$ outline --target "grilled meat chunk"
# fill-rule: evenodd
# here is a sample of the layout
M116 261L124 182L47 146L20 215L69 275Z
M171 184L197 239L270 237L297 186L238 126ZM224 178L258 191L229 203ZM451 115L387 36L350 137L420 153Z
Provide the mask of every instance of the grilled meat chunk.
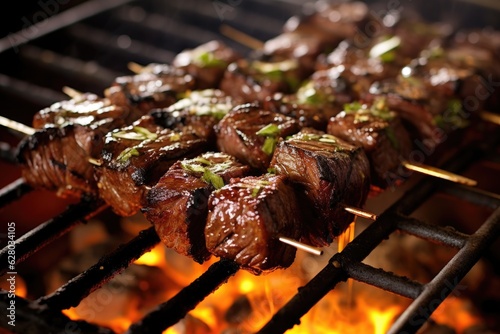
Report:
M195 261L201 263L208 259L210 255L205 245L204 230L208 212L208 198L213 191L220 188L232 178L246 176L249 172L250 168L236 161L234 157L221 153L207 152L193 159L177 161L148 193L147 198L147 205L143 210L147 219L153 223L158 234L165 245L181 254L192 257Z
M102 164L96 169L98 178L99 196L110 205L117 214L124 216L134 215L144 204L145 195L148 187L154 185L173 163L182 158L195 156L205 149L206 141L192 134L165 129L155 124L154 119L150 116L144 116L132 125L109 133L105 136L105 143L102 152Z
M198 136L207 140L210 144L215 142L215 134L214 127L232 108L236 106L236 102L231 97L227 96L220 90L207 89L202 91L193 91L185 98L179 101L167 108L154 110L150 113L156 120L157 123L166 128L175 129L184 129L187 127L186 131L190 131Z
M437 127L434 117L444 112L442 103L436 103L424 81L418 78L398 76L397 78L374 83L371 87L368 93L363 96L362 100L370 104L379 98L385 98L387 102L389 109L395 111L404 121L410 133L412 138L417 138L422 141L429 149L433 149L442 141L443 131Z
M101 99L92 94L83 94L80 99L75 99L54 104L38 113L34 119L34 126L41 129L24 139L19 146L18 159L23 168L23 175L29 184L35 187L40 187L55 191L61 196L78 196L85 194L93 196L97 195L97 189L92 165L88 159L99 159L104 142L103 137L114 128L123 126L140 116L129 108L112 105L105 99Z
M89 93L84 93L78 97L70 100L58 102L36 113L33 120L33 128L40 129L47 126L49 127L54 126L58 127L70 124L75 124L83 126L87 126L102 120L109 119L122 119L124 124L130 124L142 115L136 111L126 107L113 105L108 99L98 97L97 95Z
M258 106L248 104L239 106L224 117L216 127L217 141L217 146L221 151L234 156L238 159L254 168L265 171L269 165L276 144L279 138L291 135L299 131L299 126L297 121L289 117L268 111L263 110Z
M267 174L259 177L251 176L239 179L232 179L230 183L212 194L209 199L209 212L205 231L206 245L209 252L219 257L231 259L238 263L244 268L256 274L266 271L271 271L278 268L286 268L293 262L296 252L294 248L278 241L280 236L288 237L297 240L300 235L302 220L294 190L289 184L285 177Z
M128 106L140 109L143 114L149 112L151 109L167 107L176 102L180 93L193 89L195 83L193 77L183 70L168 65L156 64L151 64L144 69L142 73L131 76L118 77L110 88L105 91L105 95L109 98L112 103L121 106Z
M214 40L201 45L191 50L186 50L178 54L173 61L173 66L183 69L195 79L195 89L205 89L217 87L224 74L226 69L229 64L241 58L240 55L220 41Z
M391 112L385 104L385 101L376 101L371 107L358 103L354 103L347 105L345 110L330 120L327 132L354 145L362 147L367 155L370 162L371 172L371 179L373 184L383 189L394 184L392 176L400 165L401 159L407 159L412 149L411 141L408 133L402 124L400 119L395 112Z
M302 240L306 243L318 246L325 246L331 243L335 237L345 230L352 221L353 216L344 210L344 205L360 207L364 204L368 193L370 182L370 169L368 160L362 148L353 146L336 137L316 131L312 132L303 130L289 139L279 142L270 165L278 175L285 175L300 188L302 195L306 200L300 202L303 206L302 211L306 213L309 208L313 209L310 217L305 219L308 223L303 226Z
M229 65L220 85L220 89L229 95L243 103L252 103L258 101L263 101L269 96L277 92L291 93L297 89L299 84L308 75L300 67L297 61L292 58L287 60L270 62L257 60L250 62L246 60L240 60Z

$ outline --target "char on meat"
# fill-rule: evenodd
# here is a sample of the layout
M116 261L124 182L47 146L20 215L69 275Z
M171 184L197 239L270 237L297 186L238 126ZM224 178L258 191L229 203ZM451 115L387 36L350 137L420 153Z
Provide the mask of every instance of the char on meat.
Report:
M297 89L299 84L308 74L301 69L298 62L294 59L290 59L277 61L263 61L259 60L249 61L243 59L229 65L220 85L220 89L229 95L243 103L252 103L258 101L263 101L269 96L277 92L291 93Z
M179 101L167 108L154 110L150 113L156 120L157 123L166 128L175 130L186 129L185 131L190 131L198 136L207 140L210 144L215 143L215 135L214 126L236 105L236 101L219 90L208 89L206 90L189 92L187 97Z
M32 135L27 137L20 143L18 151L18 159L22 166L24 179L31 185L54 191L60 196L78 196L85 194L92 196L97 195L97 189L92 165L88 159L99 159L103 144L103 138L108 132L117 127L121 127L138 118L139 114L131 109L110 104L109 100L100 98L92 94L83 94L79 98L67 101L58 102L36 114L33 122L35 127L40 129Z
M179 94L183 93L188 90L193 90L195 83L193 77L184 70L165 64L150 64L139 74L131 76L125 76L116 78L115 82L105 92L106 97L110 99L113 104L140 109L143 114L149 112L151 109L167 107L177 101Z
M344 206L362 207L368 194L370 182L370 168L368 160L362 148L354 146L336 137L316 131L303 130L290 138L279 142L270 165L278 175L287 176L300 190L300 194L304 199L299 202L303 205L301 209L304 213L312 209L303 227L302 241L316 246L325 246L330 244L334 238L344 231L353 220L353 216L344 210Z
M205 89L217 87L228 65L242 57L240 55L220 41L214 40L190 50L186 50L178 54L173 61L173 66L183 69L195 79L195 89Z
M294 259L296 252L294 248L279 241L281 236L297 240L300 236L302 220L294 190L284 176L267 174L259 177L251 176L239 179L232 179L231 183L216 191L209 198L209 212L205 229L205 238L208 251L216 256L231 259L238 263L244 268L256 274L290 266Z
M250 168L236 161L234 157L221 153L207 152L193 159L177 161L148 193L146 206L143 210L147 219L153 223L160 238L165 245L181 254L192 257L196 261L201 263L208 259L210 255L205 245L204 231L208 212L208 198L211 193L229 182L231 178L242 177L248 175Z
M273 59L297 59L303 68L310 71L314 68L316 59L319 55L328 51L342 40L346 38L352 38L369 16L367 6L360 2L333 4L321 1L316 3L316 12L312 15L302 17L294 16L287 21L284 27L284 32L278 36L269 40L264 44L263 53L267 56Z
M346 109L335 117L330 120L327 132L352 144L363 148L370 162L371 172L371 180L373 184L383 189L394 184L396 172L400 165L402 159L407 159L411 151L412 147L411 141L408 133L402 124L400 119L395 112L390 111L385 104L385 101L381 100L376 102L370 107L356 103L346 105Z
M96 170L100 197L113 208L116 213L123 216L129 216L134 214L143 206L147 189L155 184L174 162L182 158L196 156L206 148L206 141L190 133L175 131L158 126L151 116L144 116L130 126L115 130L106 135L104 147L102 151L102 163Z
M258 106L254 105L246 104L237 107L224 117L216 127L217 143L219 150L236 157L239 160L258 170L265 171L269 165L276 144L279 138L291 135L299 131L299 126L297 121L284 115L264 110Z

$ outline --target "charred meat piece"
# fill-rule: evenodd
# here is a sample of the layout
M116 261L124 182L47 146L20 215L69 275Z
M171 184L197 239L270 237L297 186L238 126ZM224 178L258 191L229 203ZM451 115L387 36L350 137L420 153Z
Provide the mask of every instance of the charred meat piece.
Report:
M138 108L144 114L155 108L160 108L167 107L177 101L179 94L194 88L194 78L183 70L168 65L152 64L143 69L143 72L138 75L118 77L110 88L105 91L105 95L109 98L112 103L121 106L129 106L133 108Z
M210 255L205 245L204 229L208 212L208 198L213 191L220 188L229 182L231 178L246 176L249 172L250 168L237 162L235 158L223 153L217 153L207 152L193 159L177 161L148 193L147 198L147 205L143 210L147 219L154 224L156 230L162 241L166 246L175 250L179 253L191 257L197 262L201 263L208 259Z
M425 146L431 149L435 147L442 141L443 132L436 124L434 117L440 114L444 111L442 101L434 99L426 83L419 78L398 76L397 78L374 83L370 88L369 92L363 96L362 100L370 104L379 98L385 98L389 109L394 111L403 119L412 138L417 138L423 141Z
M216 127L217 141L217 146L221 151L234 156L242 162L262 171L266 170L271 160L274 149L279 138L291 135L299 131L299 126L297 121L289 117L268 111L263 110L258 106L247 104L236 108L224 117Z
M297 99L296 95L285 95L277 92L276 94L266 99L262 105L264 110L268 110L277 113L296 119L301 127L311 127L320 130L325 130L328 122L328 118L323 111L323 106L311 102L299 100Z
M106 134L104 147L102 151L102 163L96 170L100 197L113 208L116 213L123 216L129 216L135 214L143 205L147 188L155 184L174 162L182 158L195 156L205 149L206 141L192 134L169 130L156 125L153 118L149 116L144 116L132 125Z
M306 77L306 73L300 68L298 62L292 58L287 60L270 62L257 60L250 62L246 60L241 60L229 65L220 85L220 89L229 95L243 103L248 102L264 101L267 97L277 92L292 93L298 88L300 82Z
M118 127L124 126L139 115L127 108L111 105L107 101L90 94L83 94L80 100L63 101L41 111L35 116L34 123L39 130L32 135L27 137L20 143L18 151L18 159L23 167L23 175L30 185L56 191L61 197L72 196L78 196L85 194L93 196L97 195L97 189L92 165L89 160L100 158L100 154L104 143L103 138L110 131Z
M353 216L344 210L344 206L360 207L364 204L369 190L370 180L370 168L368 160L362 148L351 145L336 137L315 131L302 131L288 139L280 142L277 147L272 160L271 166L277 174L287 176L300 190L301 196L306 199L299 202L303 205L302 211L306 212L312 207L311 217L306 218L307 223L303 227L302 241L308 244L319 246L329 245L335 237L345 230L352 221Z
M267 174L259 177L251 176L239 179L232 179L230 184L215 192L209 198L209 212L205 232L206 244L208 251L216 256L231 259L238 263L244 268L256 274L290 266L295 256L295 249L280 242L278 237L283 236L297 240L300 235L302 220L294 190L285 177L276 175Z
M220 90L206 89L208 90L190 92L186 98L180 100L168 108L152 110L151 114L156 120L157 123L166 128L177 130L182 130L189 131L206 140L210 143L215 142L215 135L214 126L232 109L236 106L236 102L231 97L227 96Z
M321 54L329 51L345 38L352 38L369 16L367 6L360 2L333 4L322 1L316 3L316 12L311 15L302 17L294 16L287 21L284 27L284 33L266 42L263 49L264 54L272 59L297 59L302 67L310 71L314 69L316 58Z
M223 76L224 72L229 64L241 58L240 55L220 41L214 40L199 46L191 50L186 50L178 54L173 61L173 66L183 69L195 79L195 89L205 89L217 87Z
M376 102L370 107L357 103L353 103L346 106L345 110L330 120L327 132L352 144L363 148L369 159L371 168L371 178L373 184L383 189L392 184L392 180L391 173L395 173L402 159L407 159L412 149L411 141L408 133L403 126L400 119L395 112L390 111L385 104L385 101L381 100Z
M102 120L115 118L123 120L123 124L130 124L141 116L138 112L127 107L112 105L108 99L98 97L97 95L89 93L84 93L78 97L70 100L58 102L36 113L33 120L33 128L40 129L46 126L54 126L58 127L70 124L75 124L85 126L95 123Z

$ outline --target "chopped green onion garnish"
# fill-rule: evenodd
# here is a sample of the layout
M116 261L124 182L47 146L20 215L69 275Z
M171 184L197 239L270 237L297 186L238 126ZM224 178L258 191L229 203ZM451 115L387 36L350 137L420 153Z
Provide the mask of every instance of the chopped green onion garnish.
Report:
M209 160L202 157L198 157L194 159L192 159L196 162L198 162L205 165L210 166L212 164Z
M139 152L136 147L131 147L122 151L117 158L118 161L123 163L124 162L128 161L132 156L138 156L140 155Z
M212 184L215 187L213 188L219 189L223 187L224 186L224 182L222 178L218 175L212 172L207 168L204 168L204 172L202 178L205 182Z
M252 189L252 194L251 192L252 197L257 197L259 193L262 188L259 184L258 186Z
M387 137L391 143L392 146L397 150L399 150L400 146L396 136L392 128L391 127L387 127L386 129L385 127L385 132L387 136Z
M157 134L151 132L145 128L137 126L134 126L131 131L119 131L111 134L113 138L118 138L143 141L148 139L153 140L157 139Z
M344 111L347 113L352 113L357 112L361 109L363 109L363 104L362 104L358 101L356 101L348 104L344 104Z
M205 167L195 164L190 164L182 162L181 163L181 167L186 170L189 171L203 173L205 172Z
M276 125L271 123L267 125L255 133L258 135L261 136L275 136L279 135L280 131L279 127Z
M263 145L262 150L265 154L270 155L274 152L278 139L275 137L266 137L265 141Z
M276 174L277 172L275 168L271 167L270 166L267 170L268 173L272 174Z
M401 39L397 36L393 36L393 37L386 40L377 44L370 49L369 55L371 58L375 58L380 57L385 54L397 48L401 43Z

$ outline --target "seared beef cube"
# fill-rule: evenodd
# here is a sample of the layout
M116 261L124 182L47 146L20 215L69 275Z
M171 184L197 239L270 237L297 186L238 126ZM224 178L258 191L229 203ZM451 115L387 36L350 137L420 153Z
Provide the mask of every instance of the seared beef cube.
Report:
M383 189L391 185L392 180L391 173L394 173L400 165L402 159L407 159L411 151L412 147L411 141L408 133L402 124L400 119L395 112L390 111L385 104L385 100L377 101L370 107L356 103L349 104L345 110L330 120L327 132L352 144L363 148L369 159L371 168L372 183L377 186Z
M323 112L323 106L320 104L316 104L312 102L298 100L295 95L286 95L279 93L277 93L263 102L263 109L278 113L296 119L301 127L311 127L320 130L325 130L328 122L328 119Z
M141 115L134 110L124 107L112 105L108 99L101 98L94 94L89 93L85 93L80 96L70 100L58 102L40 111L34 117L32 126L36 129L40 129L46 126L62 126L73 123L85 126L106 119L122 119L124 124L129 124L138 119Z
M256 60L251 62L243 60L230 64L220 85L220 89L229 95L241 102L250 102L263 101L269 96L277 92L282 92L286 93L295 91L298 87L299 83L306 77L306 73L300 68L298 62L292 58L287 60L270 62Z
M99 193L100 197L110 205L117 214L124 216L134 215L143 205L147 188L153 186L172 164L182 158L196 156L206 147L206 141L192 134L174 131L162 128L156 125L153 118L149 116L145 116L130 126L116 130L106 135L104 147L102 151L102 164L97 169Z
M191 50L186 50L178 54L173 61L173 65L178 68L184 69L188 73L196 80L195 89L203 89L214 88L218 86L228 65L233 62L241 58L235 51L219 41L215 40L199 46Z
M175 68L168 65L153 64L145 68L143 73L131 76L118 77L110 88L106 90L105 94L114 105L127 106L140 109L142 113L146 113L155 108L160 108L167 107L177 101L179 94L194 88L194 81L191 75L187 74L184 70Z
M370 169L368 160L362 148L351 145L336 137L315 131L303 131L279 143L275 152L270 166L275 170L278 175L284 175L297 185L306 201L301 201L303 213L312 208L311 216L303 227L302 241L316 246L325 246L330 244L334 238L343 232L353 220L353 216L344 210L344 206L362 207L366 199L370 183Z
M379 98L385 98L389 109L395 111L404 121L409 131L412 138L417 138L422 141L429 149L433 149L438 144L442 141L443 132L436 126L435 117L443 112L442 102L438 100L431 101L432 96L429 89L424 82L420 79L412 77L406 78L400 76L397 78L374 83L367 94L361 99L371 104L375 100Z
M237 162L235 158L223 153L213 153L209 152L190 160L177 161L148 193L147 198L147 205L143 210L147 219L153 223L158 234L165 245L181 254L192 257L196 261L201 263L208 259L210 255L205 245L204 229L208 212L208 198L213 191L220 188L232 178L246 176L249 172L250 168Z
M99 159L104 142L103 139L106 134L117 127L122 127L135 118L136 114L127 108L115 106L91 94L83 94L81 100L71 100L54 104L38 113L34 120L35 126L42 129L27 137L20 144L18 157L23 169L23 175L30 185L56 191L58 195L65 197L69 195L76 196L83 194L96 195L97 191L92 164L88 160Z
M195 91L189 93L187 97L164 109L153 110L151 114L156 120L157 123L166 128L181 130L185 129L186 132L191 132L202 138L206 139L210 143L215 142L215 134L214 127L232 108L236 106L236 102L230 97L225 95L221 90L211 90Z
M369 9L367 5L360 1L333 3L330 1L318 1L315 5L316 13L311 16L309 20L312 24L325 30L330 34L330 39L334 37L339 41L345 39L353 39L356 34L363 33L366 35L371 35L364 29L364 26L370 18ZM293 30L294 26L289 22L286 23L285 30ZM298 25L296 29L301 29L300 25Z
M88 152L82 147L78 139L81 137L82 132L86 132L83 128L72 125L69 125L61 128L55 127L50 127L37 131L32 135L25 138L20 144L18 150L18 160L22 167L22 174L27 183L37 188L42 188L57 192L58 196L64 197L73 196L77 197L83 194L95 195L97 190L94 178L93 166L88 162L89 156Z
M285 177L276 175L267 174L259 177L251 176L239 179L232 179L230 184L215 192L209 198L209 212L205 229L206 246L210 253L216 256L233 260L238 263L244 268L256 274L290 266L294 259L296 251L293 247L283 244L278 239L282 236L297 240L300 236L302 220L294 190Z
M216 127L217 141L217 146L221 151L234 156L244 163L249 165L254 168L265 171L269 165L274 149L279 138L291 135L299 131L299 126L297 121L289 117L269 111L262 110L260 107L252 105L243 105L236 108L224 117Z

